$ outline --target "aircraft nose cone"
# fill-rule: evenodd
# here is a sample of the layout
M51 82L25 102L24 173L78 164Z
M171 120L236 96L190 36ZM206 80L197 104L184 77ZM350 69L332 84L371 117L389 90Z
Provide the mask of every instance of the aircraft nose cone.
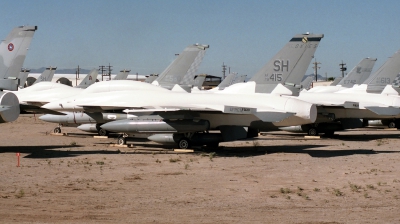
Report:
M111 132L128 132L129 120L116 120L118 121L114 121L106 123L102 125L101 124L101 128Z

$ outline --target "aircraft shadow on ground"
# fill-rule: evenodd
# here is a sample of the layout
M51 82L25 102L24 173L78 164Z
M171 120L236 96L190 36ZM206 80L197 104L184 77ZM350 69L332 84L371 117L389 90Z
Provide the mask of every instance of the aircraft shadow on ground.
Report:
M336 150L328 149L312 149L315 148L319 148L329 146L327 145L293 145L287 146L264 146L232 147L220 147L220 149L207 149L204 151L216 152L218 156L227 157L247 157L279 153L286 153L307 154L313 157L320 158L324 158L344 156L357 155L372 155L386 153L400 153L400 151L376 151L369 149L340 149Z
M77 150L72 151L69 149L73 148L77 148L84 147L79 145L74 146L56 145L49 145L45 146L4 146L0 147L0 153L9 153L11 152L18 153L16 152L29 154L22 158L36 158L40 159L45 158L52 158L71 157L75 157L80 155L97 154L118 154L121 152L118 150L113 151L107 150L95 150L75 151Z

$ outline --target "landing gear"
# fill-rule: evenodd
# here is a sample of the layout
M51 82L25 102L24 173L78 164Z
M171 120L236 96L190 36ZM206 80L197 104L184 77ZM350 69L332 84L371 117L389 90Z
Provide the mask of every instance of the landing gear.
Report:
M390 121L388 125L388 128L396 128L396 122L394 121Z
M318 134L318 132L316 128L314 127L310 128L308 131L308 135L311 136L317 136Z
M106 130L101 128L98 130L98 135L101 136L108 136L109 134L110 133Z
M61 133L61 128L60 127L56 127L53 131L53 133Z
M179 148L182 149L186 149L190 148L190 143L189 139L185 138L181 138L178 143Z
M117 142L118 145L126 145L126 138L122 135L118 137Z

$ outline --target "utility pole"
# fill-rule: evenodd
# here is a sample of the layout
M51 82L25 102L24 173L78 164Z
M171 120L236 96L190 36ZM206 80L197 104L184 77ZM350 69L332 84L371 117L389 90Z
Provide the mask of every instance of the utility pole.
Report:
M223 61L222 69L223 79L225 79L225 75L227 68L227 67L224 63Z
M342 77L344 77L344 73L347 69L347 67L343 67L347 64L343 63L343 59L341 64L338 65L342 66L340 68L341 73L342 71Z
M111 75L112 67L114 67L109 64L109 66L99 66L99 71L101 71L102 76L102 80L103 82L103 77L105 76L109 76L109 80L111 80Z
M77 85L77 81L79 78L80 70L79 65L78 65L76 73L76 87ZM71 82L71 84L72 84L72 83Z
M319 66L317 65L322 63L316 61L316 58L314 62L313 63L314 65L313 69L314 67L315 81L317 82L318 69L321 67L317 67Z

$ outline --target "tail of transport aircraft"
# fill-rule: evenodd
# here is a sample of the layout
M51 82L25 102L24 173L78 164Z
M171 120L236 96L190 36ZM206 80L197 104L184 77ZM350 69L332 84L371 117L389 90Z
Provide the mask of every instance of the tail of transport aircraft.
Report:
M209 47L209 45L204 45L196 44L194 45L190 45L184 49L184 50L160 75L156 80L152 82L152 84L159 85L163 87L168 89L172 89L175 84L188 85L191 83L194 78L196 72L204 56L205 52Z
M96 82L96 81L98 74L98 70L96 69L92 69L89 73L76 88L82 88L84 89Z
M57 67L49 67L44 71L43 72L37 79L33 84L37 84L36 83L48 81L49 82L53 79L55 72L57 68Z
M311 34L308 33L304 34L299 34L294 36L268 63L249 80L256 82L256 92L263 93L271 93L280 83L292 91L298 91L301 81L305 73L308 68L320 41L325 36L322 34Z

